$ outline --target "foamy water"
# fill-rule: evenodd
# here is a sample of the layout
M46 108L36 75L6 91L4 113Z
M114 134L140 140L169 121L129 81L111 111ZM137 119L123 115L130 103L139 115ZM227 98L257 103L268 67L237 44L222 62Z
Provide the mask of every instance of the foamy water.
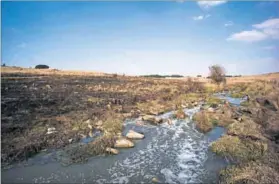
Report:
M226 165L225 161L211 153L208 149L211 141L212 141L211 134L218 138L224 130L220 130L216 133L212 132L206 135L198 132L195 128L192 118L193 114L200 110L198 106L196 108L185 110L185 113L190 116L185 120L173 120L173 125L164 124L157 126L148 125L142 126L135 125L137 120L133 120L125 122L125 127L124 134L129 130L133 130L144 133L146 139L135 141L135 148L127 149L121 149L119 155L111 156L102 156L91 158L87 164L72 165L68 167L64 167L55 162L44 164L35 163L24 167L17 167L6 171L2 171L2 181L13 182L19 182L46 183L50 182L63 183L68 182L73 183L77 182L82 183L90 183L94 182L99 183L150 183L153 177L158 178L161 182L168 183L185 183L216 182L219 170ZM166 119L173 114L170 112L160 116Z
M119 183L150 182L153 177L158 177L162 182L173 183L185 183L202 182L202 178L199 177L207 172L203 169L203 165L207 158L207 151L209 143L205 136L194 129L194 125L191 121L193 114L199 110L199 107L184 111L191 117L186 120L173 120L173 125L169 125L165 123L160 126L152 127L154 126L148 126L146 132L150 131L151 138L145 148L133 153L123 160L118 161L108 170L112 177L107 180L100 179L105 182ZM128 122L126 129L133 129L137 130L138 127L132 122ZM161 116L161 117L166 118L172 114L168 113ZM144 132L141 128L140 132Z

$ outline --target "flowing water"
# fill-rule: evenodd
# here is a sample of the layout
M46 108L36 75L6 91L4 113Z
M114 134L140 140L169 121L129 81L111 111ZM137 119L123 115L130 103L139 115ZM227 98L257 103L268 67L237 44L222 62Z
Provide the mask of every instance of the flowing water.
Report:
M218 171L229 163L212 153L209 149L210 143L216 140L226 131L222 127L217 127L207 134L203 134L197 131L192 120L193 114L199 111L200 107L196 107L192 109L185 109L185 113L191 117L184 120L173 120L173 125L168 125L167 123L157 126L148 125L140 126L136 124L136 120L127 120L125 123L124 135L132 129L145 135L144 139L135 141L135 147L128 149L120 149L120 153L116 155L99 156L93 157L85 164L76 164L65 167L53 159L53 152L40 154L30 159L24 164L22 163L10 169L2 170L2 182L39 183L93 183L151 183L152 178L157 177L161 182L168 183L216 183L218 179ZM169 112L160 116L166 118L170 117L173 112Z

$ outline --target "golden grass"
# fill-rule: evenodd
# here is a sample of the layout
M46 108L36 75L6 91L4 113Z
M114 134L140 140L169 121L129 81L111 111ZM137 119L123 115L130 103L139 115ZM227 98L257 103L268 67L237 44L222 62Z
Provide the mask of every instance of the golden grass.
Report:
M83 75L90 76L110 76L112 77L116 75L114 74L107 74L103 72L95 71L87 71L71 70L67 70L45 69L24 68L20 67L5 67L1 66L1 72L4 73L11 73L30 74L34 74L55 75L76 75L85 76ZM233 77L227 78L227 85L230 85L240 83L249 83L254 82L260 80L265 81L278 80L279 78L279 72L275 73L266 74L258 75L254 75L237 77ZM217 87L216 85L211 82L211 80L203 77L182 77L182 78L160 79L156 79L159 80L189 80L189 78L194 82L200 82L206 85L204 86L209 89L214 91ZM122 77L122 75L117 75L117 77Z
M279 79L279 72L275 73L266 74L256 75L245 76L237 77L232 77L226 78L227 80L226 84L229 85L235 84L238 83L249 83L254 82L259 80L268 81L275 80ZM192 77L193 80L199 82L201 82L211 84L207 86L214 86L214 84L212 84L210 79L205 78L201 77L202 78L196 77ZM182 80L187 80L187 78L183 78Z
M7 74L12 73L22 74L45 75L68 75L89 76L101 76L108 75L102 72L92 71L87 71L69 70L65 70L47 69L38 69L30 68L12 67L1 67L1 73Z
M246 161L255 160L261 158L264 154L267 149L267 144L261 141L254 141L247 139L240 139L239 137L235 136L225 135L216 141L212 143L211 147L212 151L219 155L227 157L232 160L237 161Z
M213 127L213 125L208 115L205 111L201 111L197 113L193 116L193 120L197 123L196 124L197 129L204 133L210 131Z
M219 98L210 96L206 98L206 104L213 107L216 107L224 101Z
M260 129L261 128L260 125L257 124L251 120L247 119L247 120L240 122L236 122L232 124L229 125L228 128L227 134L230 135L232 135L242 137L250 138L254 140L265 140L265 139L262 135Z
M244 183L251 183L255 184L268 183L279 183L279 174L277 171L270 167L266 165L256 162L249 162L249 163L241 165L242 166L231 166L225 169L220 172L221 184L225 184Z
M102 126L103 126L104 131L105 135L117 135L117 134L122 132L123 126L123 117L120 117L115 114L112 112L108 112L106 116L106 120L104 122Z

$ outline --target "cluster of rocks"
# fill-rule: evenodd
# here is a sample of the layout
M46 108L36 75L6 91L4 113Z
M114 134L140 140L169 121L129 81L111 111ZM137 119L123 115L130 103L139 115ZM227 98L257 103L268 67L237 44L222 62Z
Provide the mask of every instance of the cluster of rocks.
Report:
M106 148L106 152L112 154L118 154L119 152L116 148L131 148L135 146L135 145L132 140L141 139L145 138L144 137L144 135L133 130L129 130L125 137L120 135L118 137L115 142L114 146L113 147L115 148L109 148L111 147Z
M131 148L135 146L132 140L143 139L145 134L139 133L133 130L129 130L127 134L125 136L119 135L118 136L113 147L115 148L107 148L106 151L111 154L118 154L119 152L116 148ZM143 115L137 123L137 125L143 125L145 121L146 122L147 122L154 125L158 125L164 123L162 122L166 122L170 125L174 124L173 123L171 119L164 119L155 115ZM184 119L188 117L183 110L179 110L174 113L175 118Z

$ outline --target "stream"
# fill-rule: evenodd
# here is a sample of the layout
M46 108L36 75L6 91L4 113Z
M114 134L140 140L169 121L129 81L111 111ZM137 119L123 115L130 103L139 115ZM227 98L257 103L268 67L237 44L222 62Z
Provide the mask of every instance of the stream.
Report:
M156 177L161 183L217 183L219 171L229 164L224 159L216 155L209 150L210 144L221 136L226 130L221 127L216 127L211 131L205 134L198 132L192 119L193 115L200 110L200 106L190 109L183 110L190 117L184 120L173 119L173 126L166 123L156 126L147 124L143 126L136 125L136 119L132 120L125 120L123 136L131 129L144 134L144 139L135 141L135 147L128 149L119 149L120 153L117 155L96 156L89 159L87 163L79 164L75 164L68 166L63 166L53 158L53 153L49 152L41 153L29 159L25 162L16 165L9 169L2 170L2 183L13 183L106 183L152 183L152 178ZM224 98L234 105L239 105L241 100L218 95L220 98ZM164 113L159 117L167 118L171 116L173 112Z

